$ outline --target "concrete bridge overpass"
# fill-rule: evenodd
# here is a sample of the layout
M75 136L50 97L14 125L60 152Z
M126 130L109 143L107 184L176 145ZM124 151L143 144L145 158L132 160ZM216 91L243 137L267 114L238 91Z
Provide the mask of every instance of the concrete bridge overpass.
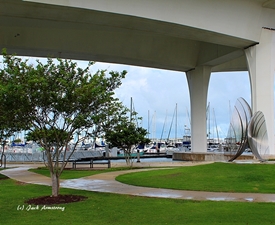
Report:
M206 152L206 108L208 84L211 72L226 71L249 71L252 91L252 107L254 112L260 110L264 112L267 123L269 136L270 154L275 155L274 142L274 95L273 91L275 62L275 0L225 0L221 1L213 0L148 0L144 1L120 0L80 0L76 1L62 0L0 0L0 48L6 47L9 53L17 53L17 55L45 57L49 56L82 60L90 60L150 67L180 71L186 74L188 82L191 100L192 152Z

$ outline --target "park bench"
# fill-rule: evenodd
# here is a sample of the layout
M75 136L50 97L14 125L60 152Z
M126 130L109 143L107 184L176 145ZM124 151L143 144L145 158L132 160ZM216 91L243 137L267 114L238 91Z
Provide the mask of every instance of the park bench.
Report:
M84 158L82 159L78 159L70 161L72 162L72 168L75 169L76 169L76 165L79 164L89 164L90 166L90 168L94 168L94 164L107 164L109 169L110 167L111 169L111 163L110 159L92 159L88 160Z

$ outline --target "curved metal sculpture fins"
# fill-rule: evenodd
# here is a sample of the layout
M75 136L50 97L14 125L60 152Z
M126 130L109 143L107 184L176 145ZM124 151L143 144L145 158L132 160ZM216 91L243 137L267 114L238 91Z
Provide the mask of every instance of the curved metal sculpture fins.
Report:
M234 153L234 156L228 161L232 161L238 158L248 148L250 148L255 157L261 161L265 161L265 157L269 154L269 152L267 129L264 114L259 111L252 116L251 108L248 104L243 98L239 98L235 104L233 113L231 119L230 126L227 137L228 143L228 147L231 153Z
M253 154L261 161L265 161L265 156L270 153L269 152L268 139L266 124L264 115L261 111L257 111L252 117L247 130L248 140L250 148Z
M248 103L242 98L238 98L236 104L235 104L233 113L231 119L230 126L227 138L227 140L230 140L230 147L229 147L231 152L236 152L235 155L228 161L232 161L239 157L245 150L248 146L247 133L247 128L250 120L252 116L252 112L250 107Z

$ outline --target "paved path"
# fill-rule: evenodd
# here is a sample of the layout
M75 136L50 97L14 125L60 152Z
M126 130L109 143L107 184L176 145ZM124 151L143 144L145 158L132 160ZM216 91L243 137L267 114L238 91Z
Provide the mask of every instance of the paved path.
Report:
M140 187L128 185L115 181L115 177L121 174L129 173L139 171L141 171L141 169L138 170L124 171L119 171L99 174L77 179L61 180L60 185L62 187L91 191L101 192L105 192L130 195L151 197L180 199L199 200L228 201L257 202L275 202L275 194L242 193L232 193L214 192L192 191L170 190L171 189L154 188ZM46 185L51 185L51 181L50 178L28 171L28 169L37 167L37 165L15 165L19 167L2 170L1 173L13 179L23 182L35 184ZM185 166L196 165L198 164L190 164L186 163ZM142 169L144 171L149 169Z

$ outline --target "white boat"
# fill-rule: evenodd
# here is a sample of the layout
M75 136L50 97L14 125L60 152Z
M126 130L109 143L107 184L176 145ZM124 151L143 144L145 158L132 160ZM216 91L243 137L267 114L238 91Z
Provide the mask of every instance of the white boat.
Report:
M173 154L173 153L178 152L180 152L180 149L175 146L171 145L168 145L166 148L166 156L171 156L172 158Z

